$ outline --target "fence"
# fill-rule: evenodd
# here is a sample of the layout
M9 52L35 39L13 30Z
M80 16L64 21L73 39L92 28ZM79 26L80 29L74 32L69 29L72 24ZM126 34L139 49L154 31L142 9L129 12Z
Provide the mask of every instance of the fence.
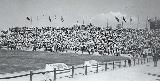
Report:
M29 76L30 79L28 80L33 81L33 75L40 74L44 74L52 72L54 73L54 77L53 80L56 81L57 79L57 75L59 74L68 73L66 72L71 72L71 75L69 76L64 76L67 77L72 78L76 75L81 74L86 75L90 72L99 73L97 72L101 71L99 70L100 66L104 66L104 69L103 67L102 71L107 71L107 70L111 68L113 71L116 67L117 69L116 65L117 66L119 67L118 68L125 67L129 66L128 67L137 65L142 64L144 64L152 61L152 58L137 58L139 59L134 59L130 60L131 62L129 63L129 60L125 60L116 61L108 62L101 63L94 65L92 65L92 67L96 69L96 70L95 72L93 71L88 71L88 68L91 67L91 66L82 66L78 67L72 66L71 68L62 70L57 70L56 68L52 71L39 72L35 73L32 71L30 71L30 73L22 75L14 76L10 77L6 77L0 78L0 80L3 79L9 79L16 78L20 77ZM84 69L84 73L80 73L76 74L75 71L77 69L79 69L80 68ZM59 71L65 71L63 72L56 73ZM62 78L61 76L60 78ZM110 65L110 68L109 67Z

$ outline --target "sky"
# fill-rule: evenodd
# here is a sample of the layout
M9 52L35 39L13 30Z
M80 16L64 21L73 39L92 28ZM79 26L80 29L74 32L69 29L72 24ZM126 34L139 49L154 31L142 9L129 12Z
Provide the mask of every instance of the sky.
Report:
M156 16L158 17L160 13L160 0L0 0L0 29L7 29L11 27L20 26L20 27L25 26L39 26L37 27L46 26L52 26L57 27L62 26L69 27L75 24L82 24L84 20L84 24L92 23L96 26L98 26L105 27L107 24L107 20L110 26L115 26L119 23L115 20L115 16L117 16L120 20L119 24L123 21L121 17L125 17L127 21L125 24L124 22L124 27L132 27L137 28L137 27L141 28L145 27L146 23L147 17L152 18ZM25 18L28 17L32 19L32 23L28 20ZM61 16L63 17L64 21L65 22L61 22ZM134 19L133 20L132 22L128 22L130 18ZM49 15L52 20L52 22L49 21ZM137 24L139 20L140 22L141 23ZM55 16L56 14L56 18L55 20Z

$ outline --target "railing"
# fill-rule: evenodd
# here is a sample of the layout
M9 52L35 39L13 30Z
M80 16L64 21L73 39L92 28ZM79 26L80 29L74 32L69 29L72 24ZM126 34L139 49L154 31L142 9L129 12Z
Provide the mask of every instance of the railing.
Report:
M20 77L29 76L30 80L31 81L33 81L33 75L40 74L44 74L52 72L54 73L54 77L53 80L55 81L57 80L57 76L58 74L62 74L67 72L71 72L70 78L73 78L74 76L79 74L88 75L89 72L99 73L97 72L101 71L99 69L100 66L104 66L103 71L106 71L111 68L107 67L110 65L110 66L113 71L116 67L117 66L119 67L117 68L126 67L127 67L127 63L129 68L130 67L127 60L120 60L122 61L117 61L107 62L101 63L94 65L93 64L92 67L96 69L96 72L93 71L88 71L88 68L91 67L91 66L84 66L78 67L72 66L71 68L62 70L57 70L56 68L52 71L39 72L35 73L37 72L34 73L33 71L29 71L31 72L28 74L21 75L9 77L6 77L0 78L0 80L3 79L9 79L16 78ZM140 64L144 64L152 61L152 58L139 58L137 59L132 59L131 62L131 66L139 65ZM80 69L80 68L84 69L84 73L80 73L76 74L75 71L76 69ZM59 71L64 71L66 72L61 72L57 73ZM64 76L67 77L69 76ZM61 76L60 78L62 78ZM122 64L123 63L125 64Z

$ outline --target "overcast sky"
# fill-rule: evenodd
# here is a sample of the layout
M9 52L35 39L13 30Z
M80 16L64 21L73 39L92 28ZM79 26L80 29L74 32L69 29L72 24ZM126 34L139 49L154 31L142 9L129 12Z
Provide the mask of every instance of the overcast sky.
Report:
M159 16L160 12L160 0L0 0L0 29L4 28L18 26L70 26L78 22L79 23L81 24L84 19L85 24L88 24L90 22L95 23L96 26L106 26L107 20L108 19L109 24L113 26L117 23L114 17L115 16L119 17L120 18L125 17L127 21L128 22L123 24L128 26L132 24L134 24L134 28L135 27L138 20L138 16L139 16L139 20L143 22L143 26L144 26L146 17L150 17ZM25 18L27 17L32 17L32 24ZM54 20L50 23L48 19L49 15ZM60 20L61 15L64 19L64 20L63 24ZM132 23L129 23L130 16L133 20ZM57 19L55 19L54 18L55 14ZM38 19L37 21L37 17L38 15Z

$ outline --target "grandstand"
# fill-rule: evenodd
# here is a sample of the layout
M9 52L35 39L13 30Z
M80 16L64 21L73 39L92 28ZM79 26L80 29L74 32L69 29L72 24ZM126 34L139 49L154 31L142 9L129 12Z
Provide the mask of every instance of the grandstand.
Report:
M159 33L159 31L156 33L155 31L147 29L148 28L141 29L123 28L123 26L119 25L118 24L116 28L113 28L109 26L103 28L101 27L97 27L90 23L89 25L74 25L73 27L67 28L63 27L59 28L51 27L18 27L10 28L6 31L2 30L0 37L0 41L1 49L16 50L40 51L61 52L67 52L71 51L76 52L80 52L83 54L85 51L89 54L93 54L97 52L101 55L109 55L118 56L121 54L132 54L133 56L136 54L145 55L149 53L150 52L142 52L147 49L151 49L154 46L158 48L160 47L159 37L155 34Z

